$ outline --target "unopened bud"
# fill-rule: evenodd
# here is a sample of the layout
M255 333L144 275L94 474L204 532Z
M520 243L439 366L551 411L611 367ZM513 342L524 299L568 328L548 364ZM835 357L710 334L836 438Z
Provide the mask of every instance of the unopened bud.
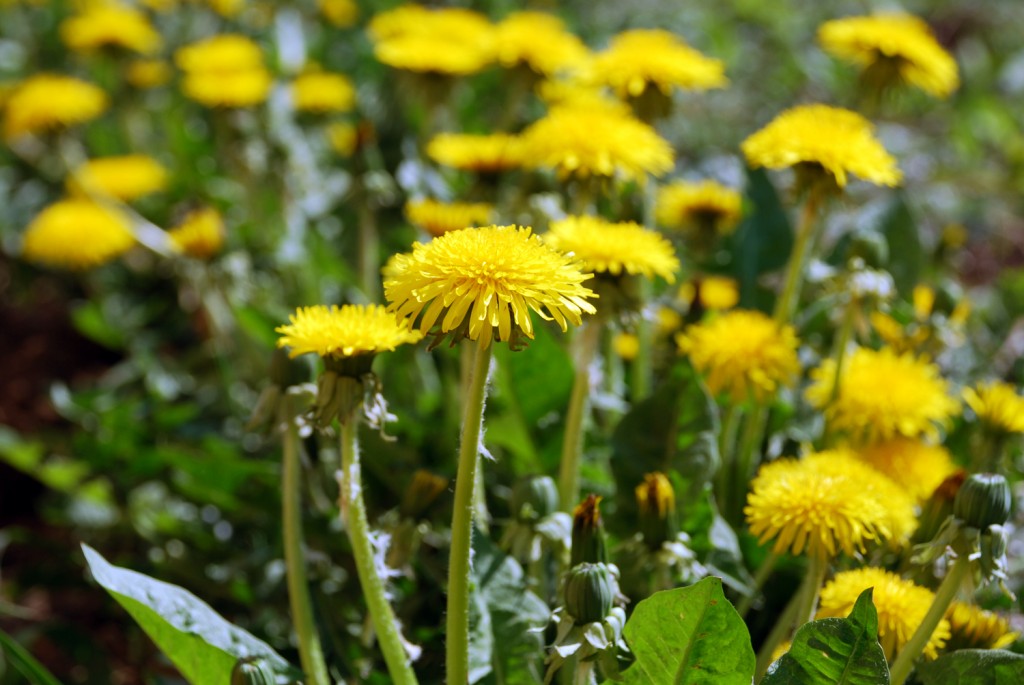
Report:
M605 563L584 563L573 567L567 574L564 589L564 598L566 610L576 619L577 624L590 623L603 621L611 610L619 588L613 575Z
M556 483L551 477L542 475L524 477L513 488L510 503L513 517L519 522L531 522L539 520L558 510L559 495Z
M600 497L591 494L575 508L573 519L571 555L570 565L574 566L584 563L607 563L607 553L605 545L604 530L599 509Z
M1000 474L985 473L971 475L962 485L954 501L954 515L970 526L982 530L994 525L1001 526L1008 520L1011 511L1012 501L1010 489L1006 478Z
M639 513L640 530L648 547L653 550L660 549L664 543L674 538L677 532L675 495L671 482L663 473L655 472L645 475L644 482L636 487L635 492Z

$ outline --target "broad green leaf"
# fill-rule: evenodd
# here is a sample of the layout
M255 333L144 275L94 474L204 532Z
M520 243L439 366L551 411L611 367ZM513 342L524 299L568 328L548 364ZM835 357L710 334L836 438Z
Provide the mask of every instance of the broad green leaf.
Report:
M888 244L890 258L887 268L892 275L898 292L908 299L913 289L918 283L924 266L925 258L919 238L916 221L903 195L897 191L891 207L880 223L880 230Z
M93 576L129 613L192 685L229 685L231 671L238 658L253 656L261 657L279 674L294 674L294 669L268 645L244 630L227 622L208 605L187 590L131 570L113 566L91 547L83 543L82 548Z
M889 685L889 672L884 653L877 640L878 622L877 613L871 599L872 588L861 593L850 615L844 619L831 618L808 622L797 631L790 650L771 667L761 685Z
M1018 685L1024 682L1024 656L1005 650L975 650L960 650L944 655L933 661L921 663L917 669L917 676L922 685Z
M29 685L60 685L59 681L23 647L4 631L0 630L0 655L5 655L5 660L24 677Z
M755 656L744 622L723 595L721 579L712 577L704 579L689 587L659 592L640 602L625 626L624 636L637 661L623 673L622 682L628 685L670 685L750 685L755 667Z
M748 170L745 203L748 209L747 214L732 236L729 253L733 255L731 271L740 283L740 305L752 309L757 306L758 280L761 274L782 268L786 264L793 245L793 231L788 217L777 192L764 169Z

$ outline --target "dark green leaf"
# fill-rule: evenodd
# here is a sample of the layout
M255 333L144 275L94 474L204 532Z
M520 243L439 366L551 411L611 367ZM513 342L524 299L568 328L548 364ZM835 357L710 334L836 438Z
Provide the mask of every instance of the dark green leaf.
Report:
M228 685L231 672L238 658L253 656L261 656L270 667L282 674L294 671L289 664L268 645L244 630L229 623L205 603L186 590L131 570L113 566L91 547L83 543L82 548L93 576L129 613L192 685Z
M20 674L26 678L29 685L61 685L59 681L23 647L15 641L4 631L0 630L0 653L6 655L6 659Z
M959 650L940 657L933 661L921 663L917 669L917 675L922 685L1018 685L1024 681L1024 656L1005 650Z
M915 218L901 193L897 193L890 209L881 222L880 229L888 244L890 260L886 267L892 275L898 291L908 300L913 289L919 282L925 259L919 237Z
M724 597L721 580L713 577L704 579L692 586L657 593L639 603L624 629L625 638L637 661L622 674L625 685L653 684L750 685L755 667L755 657L745 625L733 607Z
M789 652L773 664L761 685L889 685L889 672L884 653L877 639L878 622L877 613L871 599L872 588L861 593L850 615L846 619L829 618L808 623L798 629Z
M761 274L781 268L786 264L793 245L793 231L788 217L777 192L764 169L747 171L746 216L732 237L732 251L733 256L732 273L740 283L740 304L745 307L757 307L757 282Z

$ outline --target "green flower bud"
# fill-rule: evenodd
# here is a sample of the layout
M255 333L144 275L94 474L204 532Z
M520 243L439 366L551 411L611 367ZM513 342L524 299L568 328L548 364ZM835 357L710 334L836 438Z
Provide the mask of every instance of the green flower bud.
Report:
M968 525L983 531L993 525L1002 525L1008 520L1011 510L1012 502L1010 489L1006 478L1000 474L986 473L971 475L962 485L954 501L954 515Z
M276 678L273 672L261 657L245 657L236 662L230 675L230 685L276 685Z
M889 261L889 248L885 237L877 231L856 231L850 240L847 256L851 259L860 258L865 265L874 268L883 268Z
M605 564L583 563L572 568L567 575L564 588L564 598L566 610L575 618L577 624L590 623L603 621L611 611L618 587L614 577Z
M574 509L571 543L571 554L570 565L574 566L584 563L607 563L607 555L603 525L600 515L599 506L601 498L595 495L591 494Z
M556 483L551 477L542 475L525 477L517 482L513 489L510 502L512 513L515 519L521 522L532 522L541 519L558 510L559 496Z

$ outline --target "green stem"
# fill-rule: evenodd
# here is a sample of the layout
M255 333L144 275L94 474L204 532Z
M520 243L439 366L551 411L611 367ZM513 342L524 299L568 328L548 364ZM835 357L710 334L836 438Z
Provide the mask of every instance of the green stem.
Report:
M817 220L818 209L821 202L821 191L815 186L808 193L797 229L794 246L788 264L783 289L776 303L774 318L779 324L785 324L791 321L798 301L808 257L820 224Z
M590 381L589 369L596 353L603 328L598 320L592 320L583 324L577 332L577 348L574 383L567 411L560 467L559 480L560 507L562 511L570 512L579 499L579 480L584 438L583 423L587 412Z
M446 665L448 685L465 685L468 681L469 637L469 597L471 544L473 509L473 493L486 394L486 385L491 356L491 348L480 341L477 346L473 369L465 404L456 481L448 578Z
M751 593L743 597L737 607L737 611L741 618L745 618L768 578L769 578L779 558L777 553L771 552L762 563L755 576Z
M835 344L834 354L836 361L835 373L831 390L830 403L834 402L839 392L843 368L849 343L853 335L853 331L857 310L857 299L852 296L844 315Z
M369 206L370 199L364 190L357 199L358 210L359 263L358 267L362 292L370 303L377 302L380 296L381 284L381 278L379 258L380 243L375 210Z
M809 563L804 580L799 591L799 600L797 612L794 619L794 631L813 619L817 606L819 595L829 567L828 559L813 554L809 558Z
M282 519L287 583L294 627L298 640L302 668L311 685L331 685L329 679L321 645L315 625L305 566L301 517L300 466L299 460L300 440L289 397L285 396L281 405L281 418L286 427L283 438Z
M382 575L377 569L366 509L362 494L361 473L358 437L359 414L356 412L341 423L340 448L342 462L341 497L342 512L351 544L358 577L378 641L392 682L402 685L415 685L417 681L403 643L395 615L386 595Z
M594 685L596 682L594 671L594 663L589 661L585 662L576 661L572 685Z
M748 413L737 451L731 496L723 504L723 513L730 524L737 528L742 523L743 509L748 487L755 465L755 455L761 444L768 417L768 409L764 401L755 404L753 410Z
M644 308L651 297L652 285L650 279L641 278L639 285L639 308L641 315L636 324L636 332L638 344L637 353L631 364L630 390L629 397L635 403L647 397L650 392L653 374L652 348L653 344L653 328L652 323L644 314Z
M730 403L724 411L719 438L719 450L720 462L716 478L716 501L721 509L726 503L727 499L730 495L731 485L731 476L735 471L735 465L736 454L734 449L740 416L738 405Z
M970 569L970 563L966 556L959 556L949 571L937 591L932 605L916 631L900 652L892 666L890 673L890 685L903 685L913 668L914 664L923 651L959 590Z
M772 662L771 658L777 646L791 633L793 621L799 606L800 592L794 594L777 620L772 630L761 647L757 655L754 681L758 683Z

